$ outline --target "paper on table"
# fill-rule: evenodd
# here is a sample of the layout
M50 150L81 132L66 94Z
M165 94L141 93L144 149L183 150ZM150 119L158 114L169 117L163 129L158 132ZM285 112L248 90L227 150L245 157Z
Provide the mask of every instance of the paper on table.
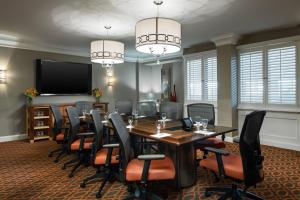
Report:
M167 122L168 121L172 121L172 119L165 119L164 121ZM163 122L163 120L161 119L157 121L162 122Z
M135 127L133 126L127 125L126 128L130 128L130 129Z
M138 116L137 118L145 118L147 116L140 115L142 116Z
M151 137L161 138L171 136L171 134L167 133L158 133L150 136L153 136Z
M217 132L213 132L204 130L200 130L198 131L194 131L194 133L200 133L198 134L209 135L214 134Z

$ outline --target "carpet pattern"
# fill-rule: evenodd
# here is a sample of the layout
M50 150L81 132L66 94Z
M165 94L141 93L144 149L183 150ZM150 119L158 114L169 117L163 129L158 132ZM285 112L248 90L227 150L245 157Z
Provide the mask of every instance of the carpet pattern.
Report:
M0 143L0 199L4 200L8 199L25 200L29 199L40 200L83 199L95 199L95 193L98 189L100 181L88 184L85 188L80 188L79 185L82 179L95 173L94 167L83 167L77 172L73 178L68 178L68 173L70 169L65 170L61 170L62 163L70 159L71 156L66 156L58 163L53 163L53 159L47 156L50 151L58 147L56 143L52 141L42 141L31 144L25 141L16 141L10 142ZM249 190L268 200L300 200L300 152L265 146L262 146L262 151L265 158L264 166L265 180L255 188ZM164 191L168 190L168 199L175 200L217 199L217 196L212 196L206 199L203 195L204 189L209 186L230 184L231 180L222 181L218 183L213 183L213 178L202 168L198 170L197 184L191 188L187 188L177 192L164 185L156 186L164 189ZM107 200L123 199L127 194L126 186L116 181L107 185L102 199ZM238 145L227 143L227 150L238 153Z

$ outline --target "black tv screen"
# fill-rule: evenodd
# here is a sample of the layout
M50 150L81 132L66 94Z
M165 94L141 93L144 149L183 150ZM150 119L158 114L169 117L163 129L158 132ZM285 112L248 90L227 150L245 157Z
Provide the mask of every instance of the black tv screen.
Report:
M36 69L36 87L39 94L40 95L91 95L92 77L92 65L90 64L75 63L67 62L59 62L46 60L42 60L38 59Z

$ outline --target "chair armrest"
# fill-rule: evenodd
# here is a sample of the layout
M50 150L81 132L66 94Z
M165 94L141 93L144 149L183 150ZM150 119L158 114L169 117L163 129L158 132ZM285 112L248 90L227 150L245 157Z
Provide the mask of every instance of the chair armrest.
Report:
M146 184L148 180L148 175L150 167L151 161L154 160L161 160L165 159L165 155L163 154L149 154L145 155L140 155L138 156L138 160L143 160L144 162L143 170L142 173L141 182L142 184Z
M85 137L94 135L96 133L92 132L87 132L83 133L78 133L77 136L81 137Z
M222 156L228 156L229 154L230 153L223 149L219 149L208 147L204 148L206 151L215 153L218 166L219 177L223 178L225 177L225 173L224 164L222 158Z
M106 158L105 165L106 167L110 167L113 154L113 149L119 147L119 144L117 143L113 144L104 144L103 147L104 148L108 149ZM116 158L119 159L119 158L120 157Z
M104 143L103 148L115 148L119 147L119 144L115 143L117 144L105 144Z
M153 160L160 160L165 159L165 155L163 154L148 154L146 155L140 155L138 156L138 160L146 160L144 161L148 160L150 161Z
M223 149L219 149L210 147L205 147L204 149L209 152L211 152L217 154L223 155L226 156L230 154L229 152Z

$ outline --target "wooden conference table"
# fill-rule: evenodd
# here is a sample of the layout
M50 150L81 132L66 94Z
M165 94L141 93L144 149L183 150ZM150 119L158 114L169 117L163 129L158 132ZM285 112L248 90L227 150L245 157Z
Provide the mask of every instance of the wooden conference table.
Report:
M158 138L150 135L156 134L156 123L158 119L157 117L147 117L134 120L133 124L134 128L128 129L129 133L134 136L138 136L144 138L154 140L160 143L160 150L165 154L170 157L173 161L176 169L176 178L175 183L176 187L180 188L189 187L196 183L197 175L196 177L197 164L195 161L196 156L193 144L196 141L203 140L207 138L225 134L231 132L238 130L236 128L220 126L215 126L207 127L208 131L215 132L215 133L208 135L198 134L200 133L188 132L183 130L181 121L167 121L164 127L162 127L160 132L172 134L168 137ZM113 129L112 124L108 123L103 126L110 129ZM127 120L125 122L127 125Z

